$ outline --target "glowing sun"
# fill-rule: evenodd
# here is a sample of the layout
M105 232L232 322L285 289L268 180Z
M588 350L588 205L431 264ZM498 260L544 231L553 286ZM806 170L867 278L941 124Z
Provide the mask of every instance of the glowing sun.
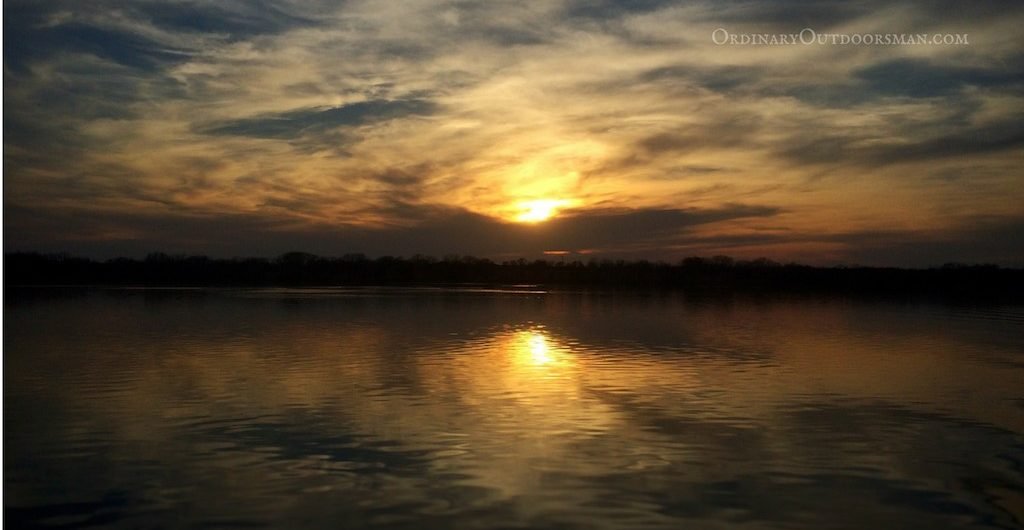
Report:
M547 199L526 201L519 204L520 213L516 217L516 221L527 223L536 223L545 221L554 216L559 208L568 204L567 200Z

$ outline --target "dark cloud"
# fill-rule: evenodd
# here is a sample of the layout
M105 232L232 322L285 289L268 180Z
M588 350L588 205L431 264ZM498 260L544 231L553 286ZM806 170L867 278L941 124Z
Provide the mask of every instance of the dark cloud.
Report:
M422 180L418 174L398 169L393 169L381 173L374 176L376 180L390 186L401 187L417 184Z
M198 253L219 256L271 256L297 249L330 256L360 251L372 256L425 254L429 255L470 254L487 257L540 256L544 250L594 250L592 257L623 257L672 258L730 252L787 260L786 254L774 255L771 249L777 245L830 245L833 263L885 266L937 266L950 261L1024 266L1024 217L991 217L960 220L954 229L924 232L897 230L821 234L780 230L741 234L708 235L700 228L719 222L749 218L770 219L782 212L777 207L734 205L711 209L592 210L577 212L536 226L509 223L453 207L393 202L374 210L402 223L374 228L340 224L320 224L272 213L199 215L170 210L146 213L76 211L10 206L5 209L8 250L68 251L93 257L140 256L152 251ZM302 209L308 206L294 201L283 206L287 209Z
M1014 119L994 123L982 126L966 129L945 135L901 145L887 145L864 149L865 159L876 164L884 164L955 157L962 157L1006 151L1018 151L1024 149L1024 116L1019 116Z
M5 28L5 35L11 39L5 45L5 62L17 70L24 70L28 63L60 53L85 53L129 67L147 70L162 68L167 64L179 62L189 58L186 50L168 48L162 44L128 32L79 24L67 24L51 28L35 29L18 26L18 22L12 22L11 36Z
M262 35L281 33L296 28L316 25L316 4L306 3L302 9L312 14L303 14L292 4L268 0L253 0L242 2L187 1L183 2L145 1L128 2L107 0L84 2L61 0L38 2L13 0L4 4L4 71L22 75L28 74L30 65L38 64L63 54L85 54L145 73L156 73L188 60L199 51L184 36L202 34L228 41L244 40ZM163 30L175 37L161 41L147 27ZM94 81L103 78L102 72L93 72ZM117 94L111 94L110 101L119 101Z
M938 64L923 60L902 58L870 65L855 72L855 77L866 82L869 90L882 95L903 96L919 98L944 96L957 93L967 86L1019 88L1024 85L1024 71L1019 68L1002 69L954 66Z
M81 126L99 120L123 120L137 117L137 110L133 106L148 99L173 99L185 96L180 82L167 75L165 70L191 58L190 50L135 33L127 28L98 22L103 11L112 6L101 3L15 2L4 3L4 105L7 112L4 119L4 145L16 148L5 153L5 168L17 177L25 170L51 170L74 165L88 150L104 148L81 133Z
M56 75L47 80L35 79L30 76L17 76L17 82L24 82L33 85L33 90L16 90L5 94L5 101L11 102L12 113L17 116L34 115L33 121L55 122L61 124L99 119L124 119L133 117L137 114L132 105L152 97L171 99L184 97L181 82L158 73L142 76L117 64L92 64L87 72L82 69L63 69ZM21 130L11 128L17 133Z
M452 34L452 38L459 44L468 40L481 40L502 47L527 46L536 46L549 43L554 39L551 33L543 31L538 28L507 26L487 21L482 21L480 26L472 25L467 29L462 29ZM474 24L473 21L467 24Z
M711 3L709 8L700 20L725 25L737 25L756 24L757 27L774 31L781 29L795 33L806 27L813 27L820 31L873 13L886 6L883 2L837 2L833 0L786 0L767 2L757 2L746 0L728 0Z
M1022 64L1020 59L1013 59L988 66L959 66L921 59L899 58L883 61L855 69L849 76L814 83L796 82L786 77L800 72L788 72L750 66L718 66L678 65L655 68L639 74L631 83L671 86L694 86L735 97L792 97L806 103L829 108L844 108L867 104L876 103L885 98L903 97L914 98L930 98L945 97L954 105L966 105L970 103L961 92L970 87L1017 92L1024 88L1024 70L1015 65Z
M821 33L860 19L866 20L891 8L894 4L881 0L870 0L854 2L840 2L833 0L775 0L771 1L725 0L706 3L707 8L697 20L703 22L720 24L728 28L733 26L763 31L796 33L807 26ZM1022 11L1022 4L1013 0L996 0L974 3L968 8L955 0L902 2L900 6L905 8L906 19L901 20L902 26L899 31L917 33L933 29L938 24L952 18L962 23L982 22L1018 14Z
M224 35L230 40L241 40L255 36L280 33L294 28L314 26L318 24L313 17L293 12L288 4L267 1L229 2L157 2L153 1L132 6L132 10L138 18L148 21L158 27L177 32L196 33L206 33Z
M383 199L392 203L397 202L415 203L421 200L425 182L434 173L435 169L431 164L425 163L406 167L394 167L366 176L365 180L379 187L378 195Z
M954 228L943 231L921 232L899 231L854 233L837 236L833 239L847 245L846 255L849 262L870 265L936 266L952 261L975 263L992 263L1020 267L1024 266L1024 217L983 217L963 220Z
M694 165L682 165L668 168L664 172L652 174L647 177L653 180L676 180L685 178L696 177L718 173L723 171L727 168L716 166ZM724 190L730 187L725 184L716 184L703 188L710 191L713 190ZM687 195L691 195L694 191L690 190Z
M638 48L655 49L659 47L670 46L678 47L683 46L681 36L658 35L640 27L632 26L629 22L631 18L648 15L680 6L680 2L673 0L569 0L554 21L557 27L570 29L573 34L581 30L590 33L598 33L615 38Z
M755 217L760 218L773 217L782 211L774 207L731 204L713 209L653 209L618 211L592 211L553 220L537 228L542 231L547 246L559 248L649 248L663 243L694 227L728 220Z
M581 211L536 226L510 223L457 208L434 205L419 205L395 201L374 210L404 222L384 228L320 224L269 213L202 215L168 211L161 213L95 212L16 207L6 208L5 220L12 235L7 244L11 250L72 251L92 256L141 255L154 250L211 254L217 256L250 255L272 255L296 249L327 255L362 252L372 255L451 254L473 254L481 256L536 255L551 249L590 249L618 254L654 254L659 246L701 226L734 219L775 216L781 210L767 206L729 205L716 209ZM300 211L307 206L293 200L282 206Z
M858 131L848 133L834 132L812 136L800 136L784 141L780 153L785 157L803 164L832 164L874 167L893 164L975 156L1024 149L1024 116L1017 116L1010 119L974 127L962 127L940 135L922 138L915 136L901 138L890 136L879 138L868 136Z
M359 102L336 107L304 109L219 123L205 128L200 132L216 135L231 135L273 139L293 139L304 135L321 133L340 127L349 127L411 116L429 115L437 110L437 106L430 101L419 99L408 100L376 100Z
M566 16L590 19L614 19L633 14L647 13L678 4L672 0L571 0L567 5L565 12Z
M883 95L868 90L857 81L844 79L833 83L811 84L803 84L792 86L776 87L765 90L765 95L791 97L796 99L803 103L827 109L846 109L877 102Z
M762 68L730 66L703 67L680 65L655 68L642 73L637 80L642 83L670 83L687 82L717 92L729 92L740 89L756 86L765 76L765 72Z
M744 144L759 129L761 120L756 116L737 114L732 115L724 114L712 121L669 131L655 133L636 141L635 148L638 152L650 156L659 156L669 154L679 154L706 149L733 148Z
M4 4L4 57L5 69L10 68L18 72L25 72L30 65L62 53L89 54L128 67L147 71L159 69L189 59L188 50L173 47L121 28L99 26L72 19L64 24L53 21L63 4L30 4L18 2L11 6ZM74 11L69 16L74 17Z
M536 225L509 223L463 210L444 207L396 204L390 214L398 218L419 219L416 223L406 227L370 230L351 235L350 242L367 254L394 253L405 254L414 253L433 254L466 253L486 256L505 255L538 255L545 250L559 249L578 250L594 250L620 254L652 254L661 245L698 227L727 220L755 217L770 217L780 213L779 209L765 206L729 205L714 209L589 210L576 212Z
M480 40L503 46L537 45L552 41L552 28L518 23L517 20L528 20L530 15L530 4L500 4L488 2L459 1L449 6L450 11L457 15L457 24L449 27L445 34L455 44L471 40Z
M95 22L112 13L117 13L117 19L139 25L147 24L173 33L188 34L208 34L234 40L285 32L291 29L318 25L317 16L324 13L329 4L337 8L338 2L304 2L300 4L275 0L218 1L208 0L166 1L144 0L96 0L89 2L80 2L73 0L52 0L48 2L37 2L29 0L14 0L4 3L5 50L8 44L19 44L27 48L30 43L23 42L23 36L35 34L32 44L43 44L47 50L59 49L69 44L85 44L90 48L101 49L108 53L126 53L138 47L140 37L117 32L116 38L128 40L112 41L109 35L92 32L103 28ZM113 44L127 44L131 50L111 50ZM24 48L18 47L12 55L23 55ZM59 18L67 19L61 24Z
M728 252L746 248L752 248L771 257L771 247L778 245L806 245L813 250L817 245L840 246L824 264L829 265L837 264L879 266L934 267L953 261L968 263L993 263L1005 266L1023 267L1024 260L1024 216L992 216L958 219L952 228L922 231L894 229L890 230L869 230L835 233L796 232L788 230L777 230L755 233L715 236L696 235L679 242L688 253L707 254Z

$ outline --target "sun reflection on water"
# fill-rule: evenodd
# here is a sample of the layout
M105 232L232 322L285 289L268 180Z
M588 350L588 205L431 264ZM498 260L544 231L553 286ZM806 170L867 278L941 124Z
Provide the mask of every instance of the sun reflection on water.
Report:
M822 472L858 477L837 493L863 503L905 492L907 483L961 484L964 465L956 457L979 447L991 456L1013 454L1022 419L1015 401L1021 375L1007 368L1018 352L1009 336L973 343L1004 322L963 318L965 336L932 336L936 308L904 315L891 308L845 304L744 306L636 305L628 299L569 324L561 314L574 309L550 294L542 311L518 298L459 298L456 305L427 294L415 299L381 295L368 305L362 297L264 301L207 292L202 298L164 297L152 311L138 311L139 304L153 301L137 294L38 302L15 313L14 378L4 397L18 403L13 455L33 465L17 466L11 483L34 505L64 506L64 491L100 500L122 486L133 487L141 500L189 507L188 527L226 520L214 497L257 514L266 506L309 506L311 526L331 527L340 515L367 519L402 507L402 516L429 521L443 511L454 525L508 505L478 526L563 517L610 526L677 527L684 523L664 516L678 498L700 497L722 483L739 484L770 502L805 498L807 484ZM985 464L977 481L994 492L991 513L1004 513L999 484L1011 484L1016 470ZM94 446L113 464L111 473L90 474ZM926 503L907 507L907 521L918 521L933 505ZM149 330L187 327L188 334L153 335ZM295 513L289 507L270 526L285 526ZM731 513L736 504L728 499L709 516ZM813 514L821 499L809 498L804 509ZM149 527L146 513L124 513ZM47 401L46 417L37 417L38 400ZM945 443L921 444L922 432ZM867 488L860 485L866 473L878 473ZM823 328L839 330L839 336L822 339ZM923 456L944 466L917 466ZM186 492L179 502L165 491ZM890 319L903 328L881 328Z
M553 338L542 327L514 332L511 338L511 350L515 364L523 366L549 369L568 365L570 358L564 348L557 344Z
M529 339L529 345L528 345L532 360L536 365L543 365L551 363L554 359L549 349L546 338L542 335L534 333Z

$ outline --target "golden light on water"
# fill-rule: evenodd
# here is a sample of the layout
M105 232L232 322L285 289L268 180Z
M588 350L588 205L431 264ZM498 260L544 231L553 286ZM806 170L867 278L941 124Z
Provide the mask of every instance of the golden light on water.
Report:
M534 333L529 339L529 349L532 361L538 365L543 365L551 363L554 360L549 349L546 338L542 335Z
M511 347L516 363L521 366L550 368L565 365L568 359L564 352L542 328L518 331L513 337Z

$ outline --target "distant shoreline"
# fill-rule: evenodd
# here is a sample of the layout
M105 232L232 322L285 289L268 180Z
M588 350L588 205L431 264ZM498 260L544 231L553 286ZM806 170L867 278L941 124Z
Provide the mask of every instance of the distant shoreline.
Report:
M172 256L154 253L144 259L119 258L103 261L57 254L13 253L4 256L4 282L5 286L209 287L444 286L535 286L539 288L626 289L656 290L667 289L697 292L833 293L874 295L909 295L1024 300L1024 270L987 265L952 264L928 269L911 269L868 267L817 267L795 264L781 264L764 259L745 261L719 256L709 258L691 257L675 263L613 260L570 261L518 260L500 262L465 256L438 259L424 256L368 258L359 254L328 258L294 251L272 259L258 258L216 259L200 256Z

